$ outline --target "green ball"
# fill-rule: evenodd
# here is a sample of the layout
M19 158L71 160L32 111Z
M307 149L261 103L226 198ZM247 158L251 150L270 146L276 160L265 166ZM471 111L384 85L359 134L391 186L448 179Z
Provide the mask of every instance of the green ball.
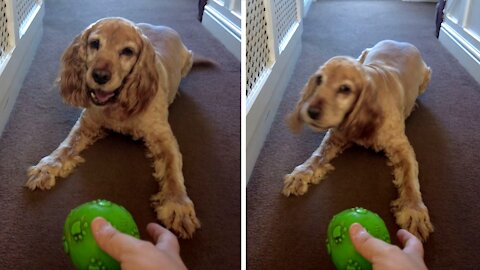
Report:
M123 207L106 200L94 200L94 201L83 204L70 211L65 222L63 240L65 252L69 255L76 269L81 270L105 270L120 269L120 264L101 249L97 244L91 232L90 224L93 219L99 216L104 218L118 230L122 232L133 236L139 239L139 233L138 228L131 214Z
M341 212L334 216L330 222L328 227L326 244L328 253L337 269L348 270L372 269L371 263L369 262L356 251L351 241L349 234L349 228L352 223L360 223L371 235L384 241L390 243L390 237L384 221L377 214L363 208L355 207Z

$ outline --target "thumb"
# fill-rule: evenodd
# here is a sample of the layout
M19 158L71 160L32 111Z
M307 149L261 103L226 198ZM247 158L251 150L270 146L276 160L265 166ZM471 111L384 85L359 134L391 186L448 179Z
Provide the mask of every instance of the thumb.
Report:
M163 250L170 251L170 250L174 251L179 254L180 250L180 249L177 237L167 229L155 223L151 223L147 225L147 230L152 238L157 248Z
M349 232L351 240L356 250L366 259L371 262L372 262L374 256L390 245L385 242L373 237L358 223L353 223L350 227Z
M92 233L95 240L101 249L118 261L122 263L122 258L134 252L136 244L141 241L129 235L121 233L113 227L104 218L98 217L92 220L91 227Z
M414 256L418 256L423 259L424 253L423 246L419 239L412 234L406 230L402 229L400 229L397 233L398 238L402 243L404 247L403 250L405 253L410 254Z

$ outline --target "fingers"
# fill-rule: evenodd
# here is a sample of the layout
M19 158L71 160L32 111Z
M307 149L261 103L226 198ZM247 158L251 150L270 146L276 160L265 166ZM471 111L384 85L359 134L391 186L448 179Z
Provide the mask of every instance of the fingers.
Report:
M127 255L132 253L137 245L141 241L129 235L124 234L113 228L105 219L98 217L92 221L91 226L92 233L99 247L115 259L121 262L123 257Z
M350 227L349 231L352 242L356 250L365 258L369 261L372 262L374 256L385 249L390 245L383 241L373 237L358 223L353 223Z
M175 252L179 253L180 250L177 237L167 229L155 223L149 223L147 226L147 230L154 242L157 248L160 248L166 250L172 250L172 248Z
M401 229L397 232L397 236L400 241L404 247L403 251L408 254L415 254L416 256L420 255L422 259L424 255L424 253L423 246L419 239L415 236L406 230L402 229Z

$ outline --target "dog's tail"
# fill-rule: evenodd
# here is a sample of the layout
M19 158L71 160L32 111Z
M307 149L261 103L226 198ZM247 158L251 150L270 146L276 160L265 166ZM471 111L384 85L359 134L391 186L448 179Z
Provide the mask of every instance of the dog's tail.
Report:
M212 59L194 54L192 50L188 50L189 56L183 66L181 73L182 78L186 76L193 70L195 69L202 68L213 68L218 67L218 63Z
M423 81L421 85L419 87L419 95L423 93L427 88L431 78L431 72L432 74L431 68L425 65L425 71Z
M357 61L361 64L363 64L367 56L371 49L372 48L368 48L364 50L363 50L361 54L357 59Z
M208 68L213 67L218 67L219 65L216 61L210 58L199 55L194 53L193 56L193 67L204 67Z

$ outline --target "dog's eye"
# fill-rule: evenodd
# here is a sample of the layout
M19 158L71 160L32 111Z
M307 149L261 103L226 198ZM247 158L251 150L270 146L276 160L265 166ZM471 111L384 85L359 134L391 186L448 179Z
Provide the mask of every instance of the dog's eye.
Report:
M89 43L90 48L95 49L99 49L100 45L100 41L98 40L94 40Z
M320 75L318 76L317 76L315 81L317 86L321 84L322 82L322 76Z
M341 85L338 90L338 93L347 94L351 92L351 88L349 86L345 85Z
M128 47L123 49L122 49L120 53L120 55L129 56L133 55L133 49L132 49Z

